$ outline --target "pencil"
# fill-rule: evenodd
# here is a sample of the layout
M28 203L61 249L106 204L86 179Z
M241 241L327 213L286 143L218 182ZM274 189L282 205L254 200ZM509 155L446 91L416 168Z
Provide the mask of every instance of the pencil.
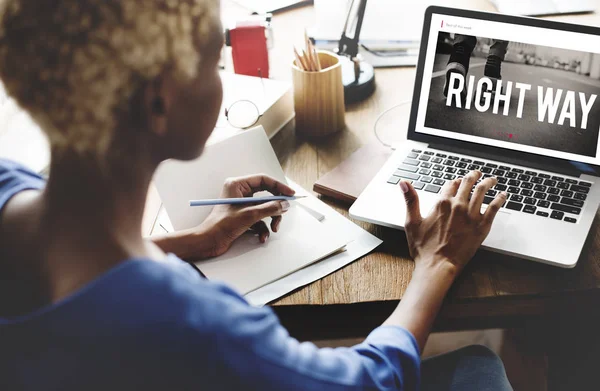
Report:
M303 49L302 52L302 57L304 58L307 65L307 71L312 71L314 70L312 66L312 61L309 55L305 49Z
M305 28L304 32L304 36L306 48L307 57L308 57L310 63L311 71L316 71L316 65L314 60L310 41L308 37L307 31Z
M297 67L302 68L300 69L305 70L304 66L300 57L295 47L294 49L294 54L296 59L296 63Z
M322 69L319 56L317 50L315 46L311 43L311 45L313 49L314 56L316 60L317 71L321 71Z
M298 52L296 48L294 48L294 51L297 58L300 62L301 66L304 71L309 71L308 67L305 61L305 57L304 59Z
M307 197L305 196L265 196L263 197L254 197L232 198L211 199L199 200L190 200L189 202L191 207L198 206L203 206L224 205L228 204L230 205L251 204L268 202L273 201L291 201Z
M317 51L314 45L308 36L307 30L305 28L304 33L305 42L307 47L307 52L308 52L311 59L312 65L314 71L321 71L320 59L319 59Z

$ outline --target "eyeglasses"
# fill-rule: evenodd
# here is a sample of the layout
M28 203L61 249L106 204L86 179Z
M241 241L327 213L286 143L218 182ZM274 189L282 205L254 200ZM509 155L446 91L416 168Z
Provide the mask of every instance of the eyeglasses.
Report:
M259 121L262 116L257 105L249 100L238 100L225 109L225 116L228 122L232 127L240 129L246 129L252 127Z
M259 108L257 104L250 100L245 99L241 99L233 102L232 104L225 108L224 113L225 118L231 127L239 129L247 129L257 124L262 116ZM264 100L266 96L266 91L264 81L262 77L262 73L260 69L258 69L258 73L262 89L262 100Z

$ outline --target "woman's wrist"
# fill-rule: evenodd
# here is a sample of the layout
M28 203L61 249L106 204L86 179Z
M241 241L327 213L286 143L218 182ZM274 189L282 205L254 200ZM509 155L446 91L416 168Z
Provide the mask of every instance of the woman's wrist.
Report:
M452 285L459 271L455 264L446 259L422 258L417 257L415 261L415 268L410 282L397 308L383 324L401 326L413 334L422 352L436 316L448 291Z
M431 281L432 279L441 284L449 288L460 273L460 269L456 263L446 258L430 256L428 257L415 260L415 268L413 272L413 279L423 278Z
M210 251L211 241L208 232L202 229L189 229L156 236L151 238L154 243L166 253L172 253L185 260L198 260L207 256Z

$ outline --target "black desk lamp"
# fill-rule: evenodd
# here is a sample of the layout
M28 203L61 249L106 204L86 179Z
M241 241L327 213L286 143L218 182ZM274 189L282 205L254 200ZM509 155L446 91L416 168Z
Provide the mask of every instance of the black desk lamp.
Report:
M367 0L352 0L349 9L343 32L339 42L339 47L336 53L342 57L342 69L345 99L346 103L358 102L367 98L375 91L375 78L373 66L361 60L359 54L359 39L366 8Z

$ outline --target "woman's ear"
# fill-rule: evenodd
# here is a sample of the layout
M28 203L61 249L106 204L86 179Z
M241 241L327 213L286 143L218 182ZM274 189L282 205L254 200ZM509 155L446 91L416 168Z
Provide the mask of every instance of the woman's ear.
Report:
M145 87L144 96L144 101L146 120L149 128L148 131L158 136L163 136L167 134L168 130L168 115L171 99L170 95L171 91L169 87L169 82L163 76L159 76Z

